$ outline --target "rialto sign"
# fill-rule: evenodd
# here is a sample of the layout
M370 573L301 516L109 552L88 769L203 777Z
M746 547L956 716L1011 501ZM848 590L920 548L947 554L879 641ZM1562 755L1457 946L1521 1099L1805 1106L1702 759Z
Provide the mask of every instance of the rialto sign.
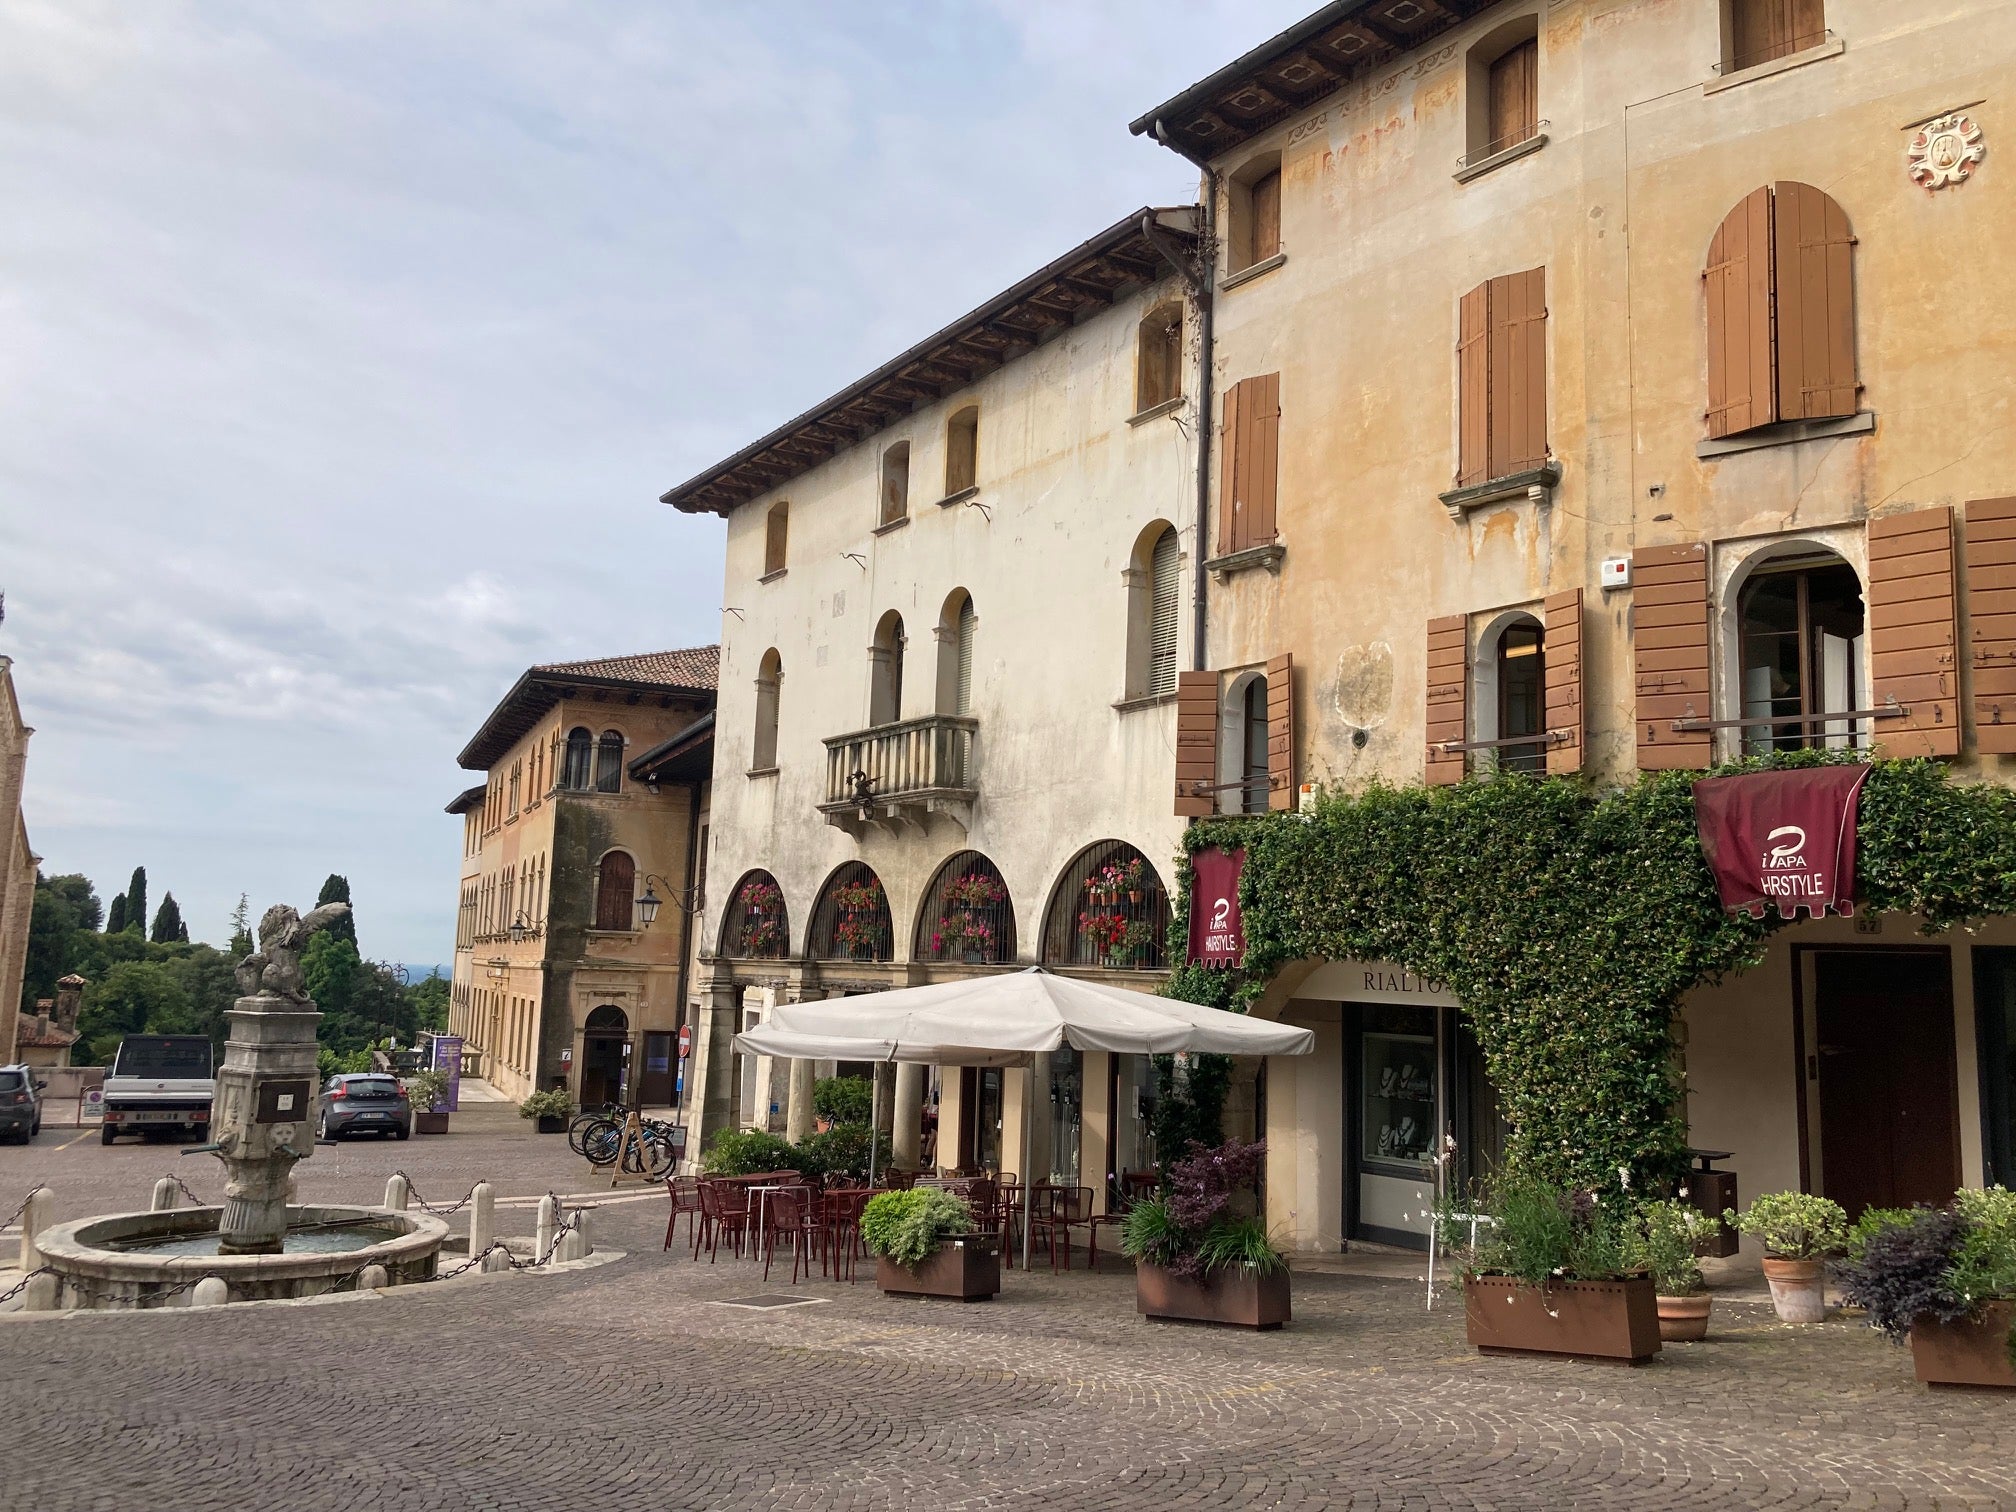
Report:
M1707 778L1693 785L1700 839L1724 908L1760 917L1773 905L1782 918L1796 918L1802 909L1816 918L1830 912L1852 915L1859 793L1869 767L1856 764Z
M1244 848L1230 852L1214 847L1196 852L1191 858L1192 882L1190 904L1188 958L1191 964L1237 967L1244 961L1245 945L1238 890L1245 855Z

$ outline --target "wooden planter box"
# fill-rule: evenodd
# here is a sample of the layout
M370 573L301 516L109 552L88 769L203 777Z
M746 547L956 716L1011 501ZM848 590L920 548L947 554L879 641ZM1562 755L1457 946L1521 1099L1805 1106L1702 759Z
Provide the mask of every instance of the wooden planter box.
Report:
M1985 1304L1980 1318L1941 1323L1928 1319L1912 1324L1909 1337L1917 1379L1930 1387L1997 1387L2016 1390L2016 1367L2011 1367L2008 1336L2016 1319L2016 1303L2002 1301Z
M561 1134L566 1132L568 1120L564 1115L540 1115L535 1118L536 1131L541 1134Z
M413 1128L415 1133L423 1135L446 1134L449 1130L450 1112L435 1112L416 1109L413 1114Z
M1290 1273L1284 1268L1264 1276L1246 1267L1228 1267L1200 1278L1185 1277L1146 1262L1137 1262L1137 1310L1146 1317L1228 1324L1263 1330L1277 1329L1292 1319Z
M913 1270L882 1256L877 1259L877 1285L886 1295L940 1297L968 1302L990 1299L1000 1291L1001 1277L997 1234L976 1234L945 1240L938 1251Z
M1662 1348L1655 1288L1649 1276L1613 1281L1557 1281L1543 1290L1509 1277L1482 1276L1465 1279L1467 1341L1484 1354L1556 1354L1631 1365L1646 1362Z

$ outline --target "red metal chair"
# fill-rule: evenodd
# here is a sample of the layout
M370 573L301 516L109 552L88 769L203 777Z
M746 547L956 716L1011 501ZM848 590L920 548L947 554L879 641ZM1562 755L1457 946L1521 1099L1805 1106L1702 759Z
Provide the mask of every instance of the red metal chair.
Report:
M780 1238L788 1241L793 1257L792 1285L797 1283L801 1267L809 1277L812 1252L818 1241L818 1229L814 1223L810 1190L802 1186L787 1186L768 1194L762 1240L764 1251L764 1278L767 1283L776 1244Z
M1085 1187L1048 1187L1038 1192L1038 1210L1033 1222L1035 1231L1043 1235L1049 1249L1053 1272L1058 1269L1059 1243L1061 1239L1063 1269L1070 1269L1071 1229L1075 1226L1090 1226L1092 1218L1092 1190ZM1092 1253L1092 1261L1096 1264L1096 1248ZM1096 1236L1096 1228L1090 1228L1090 1233ZM1096 1237L1089 1241L1096 1246Z
M753 1198L747 1186L740 1182L721 1182L703 1181L700 1186L703 1209L702 1233L696 1244L695 1257L697 1261L699 1243L705 1243L711 1265L717 1256L719 1243L724 1234L729 1237L734 1257L741 1258L745 1240L754 1240L750 1232ZM713 1211L710 1215L706 1209L711 1202Z
M688 1216L690 1238L701 1219L701 1211L698 1178L688 1176L667 1177L666 1183L671 1206L663 1249L669 1251L680 1216Z

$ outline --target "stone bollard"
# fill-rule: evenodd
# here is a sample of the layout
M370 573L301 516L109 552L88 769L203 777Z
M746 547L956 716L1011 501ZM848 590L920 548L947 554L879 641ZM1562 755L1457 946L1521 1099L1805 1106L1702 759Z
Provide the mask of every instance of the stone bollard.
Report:
M179 1205L180 1194L178 1184L174 1178L164 1176L156 1181L153 1188L150 1206L151 1211L162 1212L174 1209Z
M559 1226L559 1204L557 1198L550 1193L539 1201L535 1235L535 1263L544 1265L557 1256L550 1255Z
M502 1249L497 1249L486 1256L478 1269L483 1273L502 1273L511 1269L510 1255Z
M360 1292L378 1290L388 1287L391 1283L388 1269L382 1264L372 1264L364 1267L358 1274L356 1282L356 1290Z
M45 1312L58 1310L60 1291L60 1278L52 1273L34 1277L27 1285L22 1295L22 1312Z
M581 1209L574 1216L574 1225L562 1242L558 1259L570 1261L582 1260L593 1253L590 1210Z
M43 1260L35 1239L46 1225L53 1194L47 1187L39 1187L27 1199L20 1216L21 1232L19 1252L19 1270L25 1274L40 1267Z
M490 1183L480 1182L473 1187L470 1210L469 1255L474 1256L480 1254L490 1246L495 1237L494 1190Z
M204 1307L224 1305L230 1301L228 1285L221 1278L212 1276L204 1278L198 1282L192 1293L191 1306Z
M396 1211L403 1211L407 1210L410 1191L409 1183L405 1175L395 1174L387 1180L383 1207Z

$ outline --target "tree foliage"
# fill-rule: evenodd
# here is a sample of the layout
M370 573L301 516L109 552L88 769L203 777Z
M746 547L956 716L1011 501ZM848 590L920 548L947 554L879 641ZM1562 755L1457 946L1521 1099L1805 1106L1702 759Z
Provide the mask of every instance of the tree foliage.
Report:
M126 903L124 929L137 932L145 930L148 921L147 902L147 874L144 866L139 866L134 869L125 894Z
M316 901L317 907L333 902L351 902L351 892L347 877L332 873L324 881ZM348 942L354 949L359 945L353 906L353 911L344 915L328 926L324 932L331 937Z
M172 892L164 893L162 902L155 915L149 935L150 942L158 944L188 941L188 932Z
M125 893L116 894L110 906L106 922L106 933L116 934L124 932L126 924L127 902Z

